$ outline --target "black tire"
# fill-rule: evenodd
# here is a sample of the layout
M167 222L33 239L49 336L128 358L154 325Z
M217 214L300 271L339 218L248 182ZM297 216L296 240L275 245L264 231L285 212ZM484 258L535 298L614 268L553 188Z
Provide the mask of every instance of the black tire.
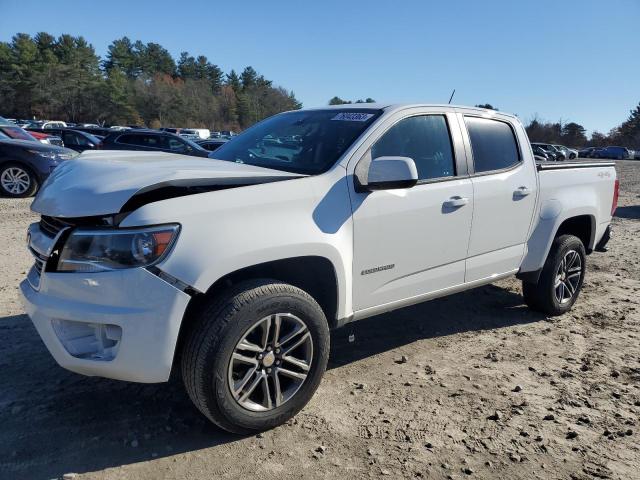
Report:
M0 193L4 196L15 198L22 198L29 197L35 194L38 189L39 185L37 177L33 173L31 169L20 163L11 162L0 165ZM12 169L18 169L26 174L29 183L27 187L23 192L17 193L11 191L7 189L1 180L5 174L7 172Z
M181 359L182 375L186 389L195 406L216 425L229 432L239 434L250 434L270 429L284 423L300 411L310 400L317 388L325 371L329 355L329 332L327 320L320 306L309 294L291 285L271 280L253 280L238 284L204 306L193 327L188 333ZM287 313L297 316L309 330L313 344L311 365L305 380L291 398L280 405L267 411L254 411L246 409L232 395L229 376L231 358L238 343L246 333L266 317L277 313Z
M561 315L569 311L577 299L583 284L586 264L585 247L580 239L572 235L561 235L554 240L537 284L523 282L523 294L526 304L532 309L553 316ZM563 282L566 287L559 287L562 292L561 296L573 289L572 293L570 298L559 301L556 289L557 281L563 277L558 276L560 265L569 252L575 252L579 257L580 264L579 277L575 283L565 277Z

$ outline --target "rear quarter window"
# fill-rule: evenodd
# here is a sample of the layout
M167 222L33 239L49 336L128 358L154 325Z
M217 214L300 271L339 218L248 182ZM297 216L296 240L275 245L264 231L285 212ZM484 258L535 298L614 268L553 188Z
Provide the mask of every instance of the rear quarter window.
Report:
M518 164L521 160L518 147L512 127L508 123L501 121L476 117L465 117L465 123L469 133L472 150L475 172L480 173L506 169Z

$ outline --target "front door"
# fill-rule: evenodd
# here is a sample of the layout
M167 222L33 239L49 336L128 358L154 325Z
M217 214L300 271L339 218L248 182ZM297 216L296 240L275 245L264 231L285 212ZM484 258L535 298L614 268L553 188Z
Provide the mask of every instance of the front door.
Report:
M462 141L455 114L429 113L400 118L381 135L364 156L363 160L385 156L397 156L410 157L415 161L419 178L418 184L411 188L357 193L352 196L353 205L354 241L353 302L355 312L397 302L412 303L409 299L464 283L465 265L473 208L473 188L470 179L459 170L465 161L463 148L455 146Z

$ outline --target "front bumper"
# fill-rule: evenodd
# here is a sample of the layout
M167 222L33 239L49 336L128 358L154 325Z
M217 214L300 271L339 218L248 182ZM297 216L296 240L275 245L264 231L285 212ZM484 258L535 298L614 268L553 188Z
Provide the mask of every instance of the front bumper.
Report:
M104 377L135 382L151 383L167 381L170 374L179 330L190 296L143 268L94 273L68 273L42 272L37 291L27 279L20 284L24 307L49 351L60 366L83 375ZM85 352L80 354L74 345L80 344L82 348L91 349L91 342L87 341L87 331L103 332L117 332L116 340L109 340L109 355L102 356ZM98 333L95 341L101 342Z

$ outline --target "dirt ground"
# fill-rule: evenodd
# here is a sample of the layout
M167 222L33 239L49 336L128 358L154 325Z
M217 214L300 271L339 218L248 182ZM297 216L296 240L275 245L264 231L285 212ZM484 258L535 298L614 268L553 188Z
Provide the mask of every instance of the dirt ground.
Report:
M84 479L241 478L464 478L543 479L640 478L640 162L617 162L622 192L609 253L590 255L584 290L572 312L552 320L523 306L519 282L514 279L356 323L354 345L347 342L348 329L334 332L329 370L311 403L288 424L261 435L243 438L229 435L208 424L188 400L179 381L155 385L141 385L80 376L61 369L49 355L19 303L17 286L32 262L24 247L26 226L37 218L28 211L29 200L0 199L0 318L0 479L80 478Z

